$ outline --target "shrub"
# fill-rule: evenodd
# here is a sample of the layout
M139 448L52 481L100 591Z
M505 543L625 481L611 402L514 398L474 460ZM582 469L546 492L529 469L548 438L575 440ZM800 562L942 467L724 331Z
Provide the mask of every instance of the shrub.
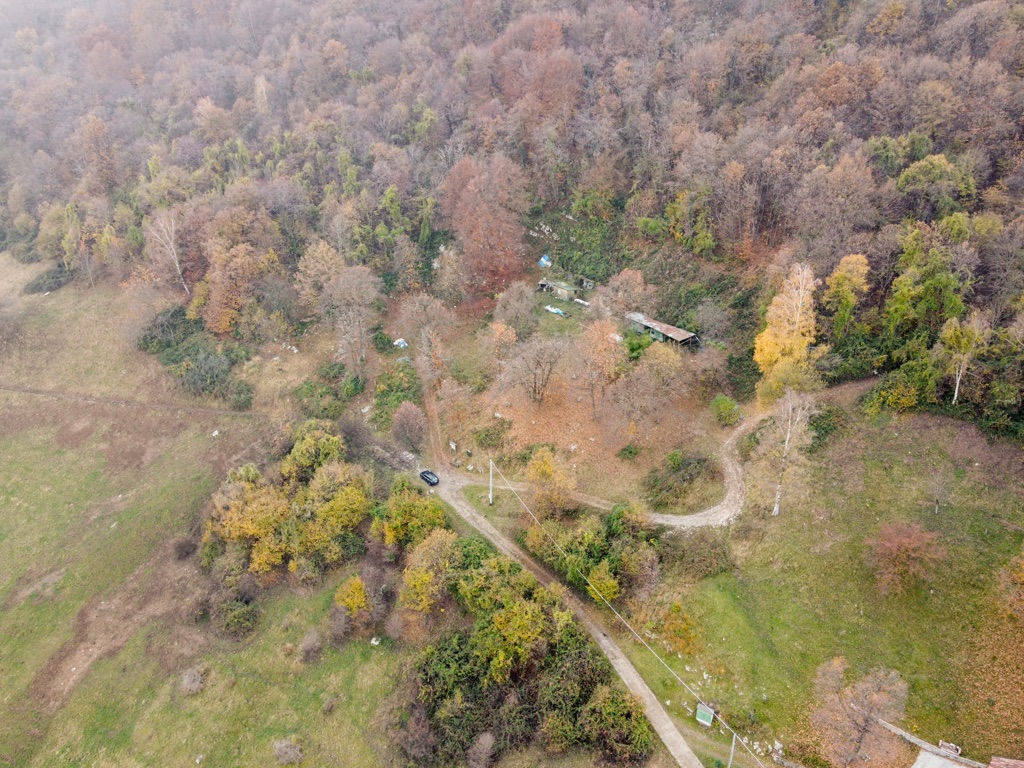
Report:
M504 419L495 419L494 422L487 426L477 430L473 434L476 444L481 448L491 450L496 450L500 448L503 442L505 435L511 426L511 421Z
M210 352L201 352L194 358L190 360L182 377L183 386L192 395L217 394L223 392L230 374L231 364L226 356Z
M812 434L812 439L807 451L810 453L822 449L831 436L841 431L849 421L846 413L840 406L828 406L823 408L809 418L808 425Z
M251 409L253 403L254 393L254 389L252 385L245 381L239 380L235 380L231 387L231 396L230 400L232 409L239 411L247 411Z
M278 763L282 765L292 765L300 763L303 758L303 753L300 745L293 739L281 739L275 741L273 745L274 753Z
M24 288L24 292L28 294L37 294L55 291L69 283L74 278L74 272L66 269L63 264L59 264L45 271L29 282Z
M655 341L647 334L641 334L632 330L627 332L624 338L624 343L627 349L628 355L630 360L635 361L639 359L643 354Z
M253 631L258 623L259 615L258 608L254 605L239 601L230 601L221 607L220 611L223 617L222 627L226 634L237 639L244 637Z
M349 614L347 609L335 604L330 611L329 624L329 633L331 641L335 646L340 646L347 638L351 630L352 626Z
M705 457L684 455L680 450L673 450L666 457L664 468L653 468L643 482L643 487L653 508L660 509L670 507L675 504L688 486L698 479L709 475L713 469L710 460Z
M926 530L920 523L893 523L883 525L876 537L866 541L869 549L867 559L874 572L880 594L900 593L913 581L929 579L936 565L946 558L946 549L938 543L939 533Z
M669 568L683 577L695 581L710 577L729 570L733 564L727 537L720 533L707 529L698 529L688 533L676 533L667 538L662 549L666 564Z
M193 666L186 670L182 675L180 683L180 688L183 693L190 696L196 695L202 691L205 683L205 669L201 666Z
M342 362L324 362L317 368L317 375L326 382L331 383L338 383L344 380L346 371L346 365Z
M653 749L654 738L651 726L644 716L642 703L637 697L612 690L607 684L596 688L581 717L583 730L590 742L596 746L608 760L621 763L639 762Z
M343 398L339 396L338 389L334 386L309 380L305 380L294 392L301 412L306 418L312 419L333 420L340 417L344 406Z
M309 663L317 660L321 653L323 645L320 634L315 628L311 628L307 633L299 645L300 657L304 663Z
M382 430L390 428L393 416L396 411L403 402L407 401L417 404L421 402L421 385L419 377L415 369L407 363L396 363L383 371L378 377L374 394L374 411L371 420L375 427Z
M641 447L635 445L631 443L625 446L617 452L617 456L621 459L631 461L635 460L641 452Z
M335 594L334 601L336 605L347 610L350 617L356 615L360 612L368 610L369 606L365 585L361 577L354 575L338 587Z
M719 394L711 401L711 409L716 419L721 426L731 426L738 422L742 414L736 401L729 397L723 394Z
M378 327L374 331L372 335L372 342L376 350L381 353L387 353L394 350L394 340L388 334L384 332L382 328Z

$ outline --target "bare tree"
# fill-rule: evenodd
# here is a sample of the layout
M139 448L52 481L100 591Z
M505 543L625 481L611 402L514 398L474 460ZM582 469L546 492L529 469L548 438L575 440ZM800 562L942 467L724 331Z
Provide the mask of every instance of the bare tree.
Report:
M820 705L812 714L812 723L821 737L826 758L834 765L843 768L857 761L872 760L881 763L891 762L898 756L901 745L899 739L880 724L879 720L891 721L900 719L903 715L907 697L907 685L894 670L877 670L852 685L844 686L845 660L839 656L819 666L814 692Z
M782 489L792 450L800 445L807 437L809 420L816 410L814 399L806 393L801 393L788 389L778 403L775 413L775 422L781 436L781 463L772 515L776 516L780 513Z
M566 341L559 338L535 337L516 346L505 366L503 377L506 387L522 387L534 403L542 403L553 375L561 363L566 347Z
M538 323L536 315L534 311L536 302L534 286L526 282L519 281L511 283L500 295L494 313L494 319L515 330L517 336L520 341L524 340L531 335L536 328Z
M867 559L874 572L879 592L884 595L891 592L900 593L913 581L930 579L935 567L946 557L946 548L939 543L939 533L925 529L920 523L891 523L883 526L875 537L866 542L869 548Z
M321 296L320 311L323 318L334 321L339 335L339 352L354 371L362 372L365 362L369 332L376 314L376 304L380 296L380 281L369 268L360 266L346 268L327 283Z
M149 220L146 230L146 238L149 252L154 260L172 267L186 295L191 295L184 276L181 257L177 243L177 215L173 209L159 209Z
M427 432L427 420L422 410L412 402L406 401L399 406L394 415L391 428L392 436L398 441L404 443L413 451L418 450Z

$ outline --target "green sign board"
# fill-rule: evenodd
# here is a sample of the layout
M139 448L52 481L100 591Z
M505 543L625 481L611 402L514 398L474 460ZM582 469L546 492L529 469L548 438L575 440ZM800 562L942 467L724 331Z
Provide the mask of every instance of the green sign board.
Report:
M714 711L702 703L697 704L696 719L699 724L706 726L711 726L713 723L714 715Z

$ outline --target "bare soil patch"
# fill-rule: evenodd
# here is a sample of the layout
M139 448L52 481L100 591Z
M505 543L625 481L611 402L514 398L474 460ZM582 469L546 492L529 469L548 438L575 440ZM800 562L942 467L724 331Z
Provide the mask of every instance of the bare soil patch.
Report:
M54 589L66 573L66 568L62 567L48 572L42 575L35 573L26 574L15 587L14 591L2 608L5 610L12 608L31 598L40 601L53 595Z
M168 543L160 548L152 560L142 565L112 594L94 597L76 615L73 637L56 652L33 680L31 694L42 714L51 715L66 703L73 689L85 677L95 660L115 655L139 629L152 621L176 614L181 604L195 598L206 589L206 580L195 559L175 560L172 544Z

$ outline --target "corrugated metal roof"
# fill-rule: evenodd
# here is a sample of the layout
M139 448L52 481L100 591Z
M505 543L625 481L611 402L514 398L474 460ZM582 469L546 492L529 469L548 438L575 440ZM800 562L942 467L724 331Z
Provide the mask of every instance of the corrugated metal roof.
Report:
M684 342L695 337L696 334L674 326L647 318L641 313L635 312L631 312L624 315L627 319L657 331L666 336L680 342Z

